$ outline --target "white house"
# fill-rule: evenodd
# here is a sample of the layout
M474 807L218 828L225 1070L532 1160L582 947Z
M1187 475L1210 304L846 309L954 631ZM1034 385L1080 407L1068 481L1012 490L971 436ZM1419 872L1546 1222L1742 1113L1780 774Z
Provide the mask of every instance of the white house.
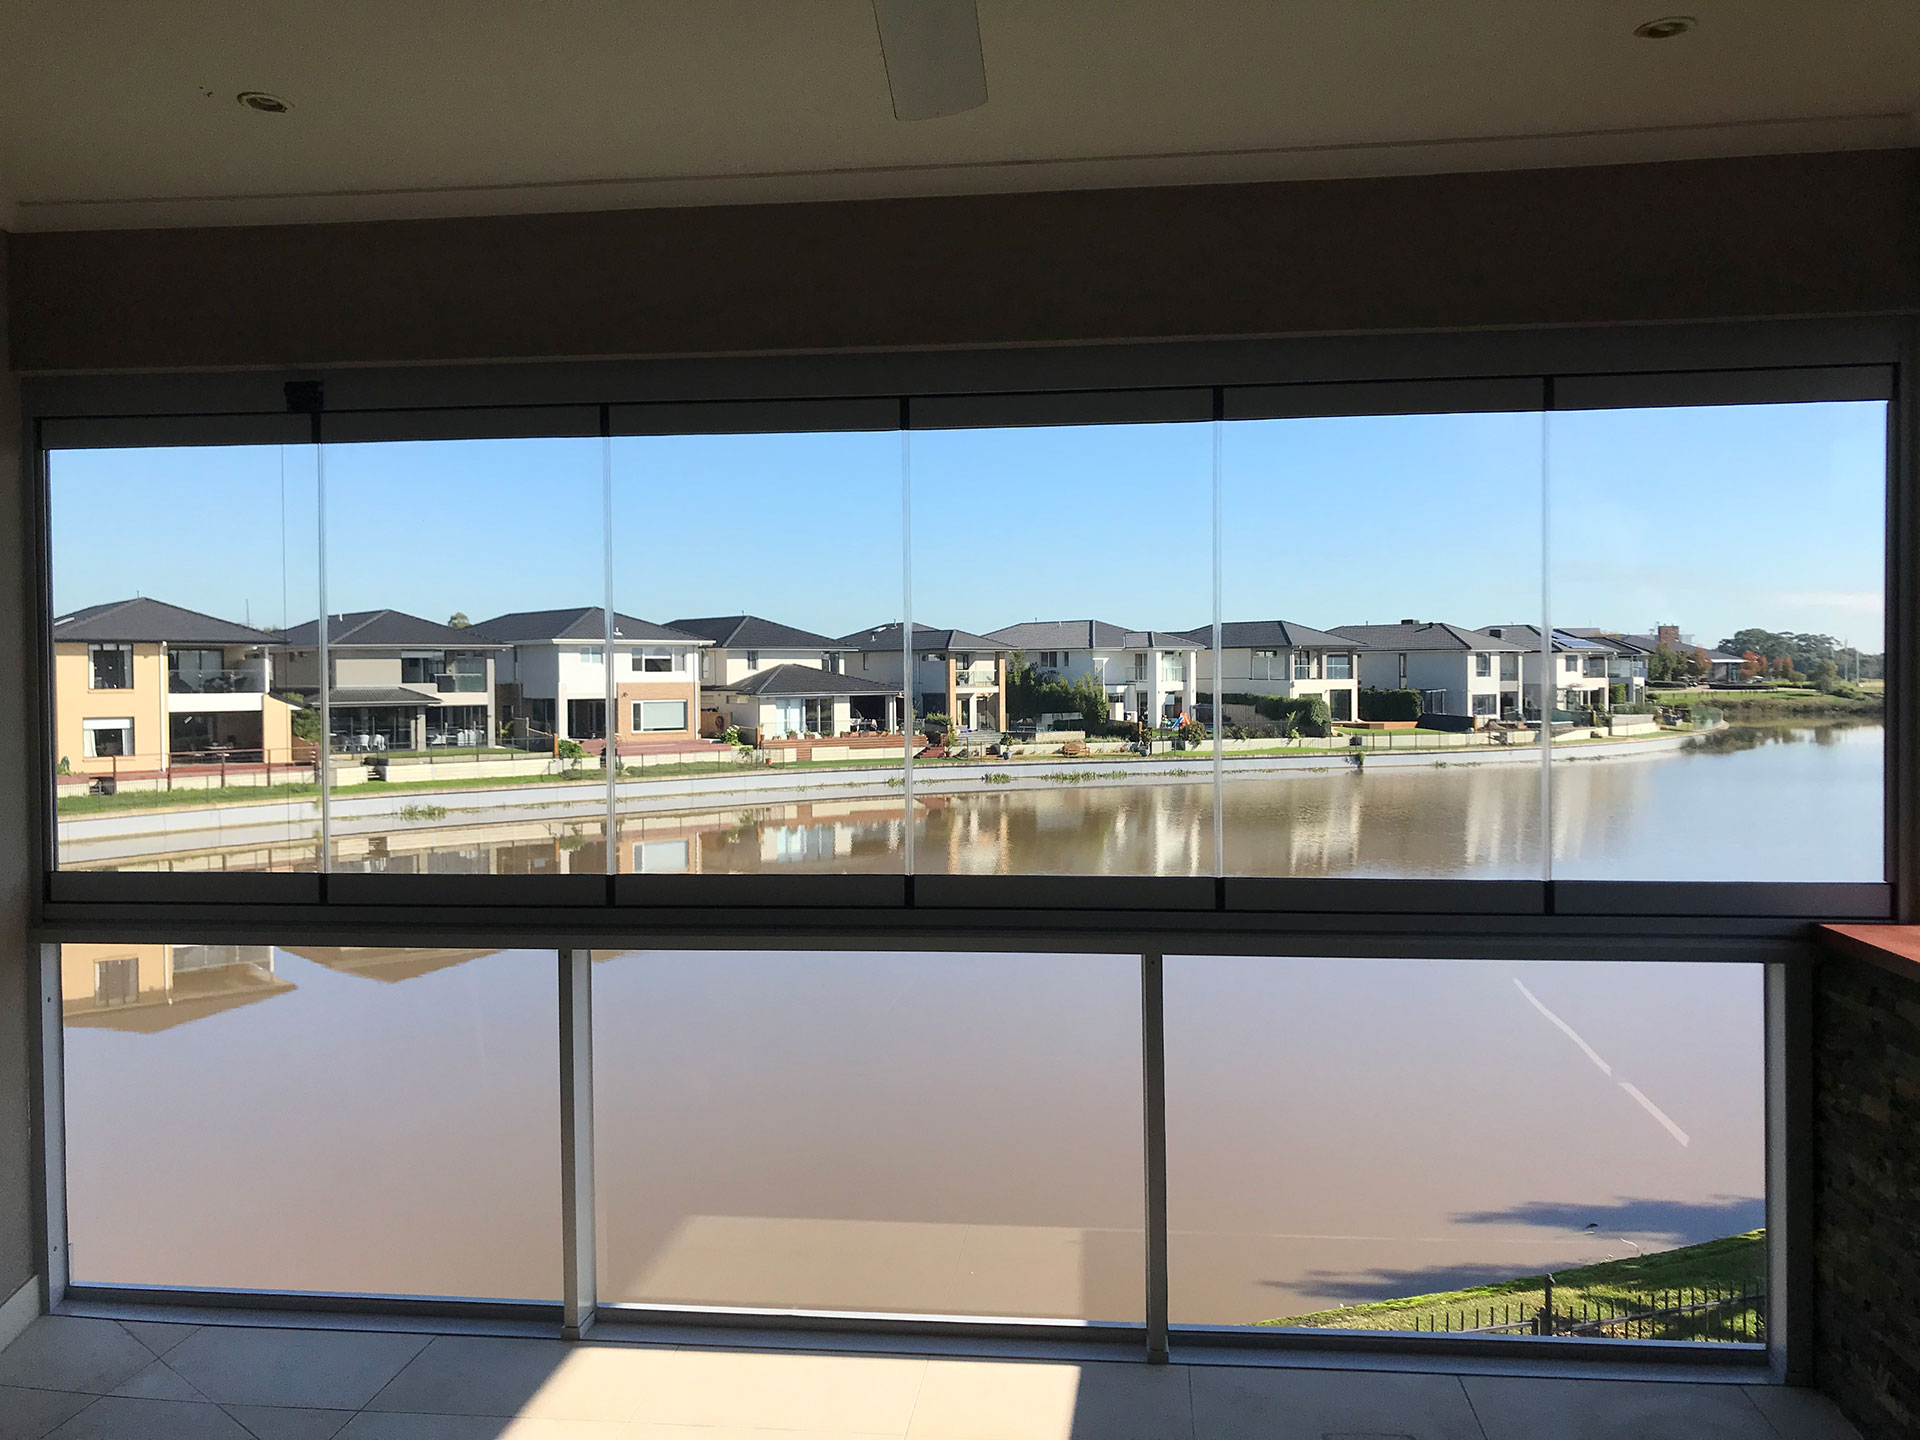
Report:
M844 670L843 646L828 637L749 614L717 617L677 618L666 623L671 629L693 635L709 643L699 652L699 676L703 686L711 688L732 686L761 671L779 665L798 665L836 673Z
M737 726L749 744L788 738L845 736L859 729L897 729L901 722L901 698L897 686L810 666L781 663L755 671L730 684L707 691L709 705L718 712L724 725Z
M1649 675L1649 659L1655 646L1651 637L1628 637L1598 628L1568 627L1563 633L1579 638L1597 641L1607 645L1610 652L1607 664L1609 685L1623 687L1624 702L1637 703L1644 699ZM1650 642L1642 646L1642 639Z
M465 633L504 646L497 668L501 712L519 731L578 741L604 741L607 736L606 617L600 606L501 615L475 625ZM700 637L617 612L613 618L616 743L686 741L698 737L700 688L696 655L708 642Z
M1551 634L1551 676L1552 708L1557 712L1581 709L1610 710L1610 662L1618 652L1613 644L1601 639L1576 635L1556 628ZM1548 656L1542 654L1541 630L1533 624L1508 624L1481 628L1484 635L1517 643L1526 649L1521 661L1525 718L1538 719L1541 669Z
M1106 693L1114 716L1156 725L1193 712L1199 693L1199 652L1205 647L1190 634L1164 631L1139 631L1096 620L1026 621L989 632L993 639L1022 652L1043 678L1052 677L1070 682L1091 675Z
M990 638L958 630L933 628L915 623L913 637L914 663L911 687L916 715L945 714L961 731L982 728L1004 729L1007 721L1004 705L1007 656L1014 647ZM903 670L903 627L896 622L847 635L834 642L844 654L843 671L905 693Z
M1284 698L1322 697L1336 722L1358 719L1359 652L1366 647L1356 640L1281 620L1226 622L1221 625L1220 693L1243 693ZM1186 632L1199 645L1198 660L1201 694L1210 697L1214 688L1211 626Z
M1522 646L1514 642L1455 625L1407 619L1392 625L1337 625L1330 633L1361 644L1358 654L1362 687L1377 689L1413 689L1421 692L1424 713L1472 717L1476 720L1522 718Z

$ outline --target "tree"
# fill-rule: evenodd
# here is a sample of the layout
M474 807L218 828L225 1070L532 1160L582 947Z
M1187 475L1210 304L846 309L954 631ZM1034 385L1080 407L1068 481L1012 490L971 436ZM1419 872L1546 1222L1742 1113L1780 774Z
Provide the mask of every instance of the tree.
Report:
M1764 657L1750 649L1743 652L1743 662L1739 671L1740 677L1745 680L1752 680L1760 677L1765 673L1767 662Z
M1810 672L1812 683L1824 693L1831 693L1838 688L1841 682L1840 668L1834 659L1823 658L1814 662Z
M1707 651L1699 647L1693 647L1684 657L1685 674L1688 679L1704 681L1710 679L1712 674L1712 663Z
M1662 682L1676 682L1684 679L1686 666L1684 658L1677 649L1663 640L1657 645L1648 662L1648 675L1650 680Z
M290 726L293 737L302 741L317 742L320 737L320 715L318 710L308 705L303 697L289 693L279 697L293 707L290 719Z
M456 611L450 617L447 623L451 628L460 629L468 628L472 623L464 611Z

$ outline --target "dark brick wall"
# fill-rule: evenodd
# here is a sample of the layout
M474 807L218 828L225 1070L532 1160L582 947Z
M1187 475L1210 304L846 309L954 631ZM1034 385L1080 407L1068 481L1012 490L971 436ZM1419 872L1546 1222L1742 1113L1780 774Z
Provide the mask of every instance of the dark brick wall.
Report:
M1920 1437L1920 971L1911 977L1890 973L1854 958L1833 957L1821 963L1814 992L1814 1047L1816 1202L1815 1379L1870 1440Z

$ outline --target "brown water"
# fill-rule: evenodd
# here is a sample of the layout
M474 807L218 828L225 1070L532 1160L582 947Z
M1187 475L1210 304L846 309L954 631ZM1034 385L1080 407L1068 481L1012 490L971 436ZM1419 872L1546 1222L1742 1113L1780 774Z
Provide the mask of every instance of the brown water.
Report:
M601 1298L674 1304L1137 1320L1142 1260L1138 967L1133 956L653 953L600 956L594 970L599 1265ZM1756 967L1172 958L1166 964L1172 1298L1176 1321L1239 1323L1709 1239L1762 1221L1761 981ZM556 957L544 952L273 950L67 946L66 1063L73 1275L90 1282L551 1299L559 1286ZM112 987L125 958L165 985ZM1547 1007L1613 1069L1607 1074L1540 1007Z

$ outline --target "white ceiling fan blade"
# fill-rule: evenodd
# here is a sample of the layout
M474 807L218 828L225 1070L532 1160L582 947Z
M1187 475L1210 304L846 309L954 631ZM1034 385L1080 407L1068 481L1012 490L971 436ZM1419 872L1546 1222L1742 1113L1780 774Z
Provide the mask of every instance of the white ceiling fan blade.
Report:
M983 105L988 99L975 0L872 0L895 117L905 122L957 114Z

